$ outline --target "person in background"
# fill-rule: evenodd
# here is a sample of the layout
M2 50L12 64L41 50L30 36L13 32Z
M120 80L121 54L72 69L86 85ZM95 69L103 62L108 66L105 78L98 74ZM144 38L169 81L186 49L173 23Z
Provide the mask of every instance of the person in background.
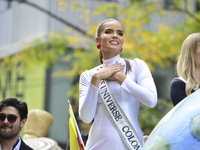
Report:
M100 86L99 84L102 79L106 80L109 88L113 96L134 128L138 137L141 142L143 142L143 136L142 131L138 122L138 114L140 103L152 108L156 106L157 102L157 92L155 84L151 73L148 67L144 61L138 58L131 60L127 60L120 57L120 52L121 54L123 50L124 36L124 30L122 24L118 20L110 18L112 19L107 19L101 22L97 28L95 41L100 52L100 60L101 64L94 68L85 71L81 74L79 82L79 115L82 121L86 123L89 123L93 121L93 123L90 130L88 139L86 145L86 150L124 150L128 149L122 138L111 121L106 109L100 96ZM113 114L118 113L117 108L110 102L110 108Z
M28 111L26 103L18 100L15 98L7 98L1 101L0 102L0 149L3 150L34 150L27 145L26 145L20 137L20 132L21 130L24 126L26 122L27 118Z
M181 48L180 54L178 57L178 59L176 69L178 76L173 79L170 85L170 96L174 106L176 105L185 98L189 95L196 91L196 90L200 88L200 33L192 33L194 34L190 34L184 41Z

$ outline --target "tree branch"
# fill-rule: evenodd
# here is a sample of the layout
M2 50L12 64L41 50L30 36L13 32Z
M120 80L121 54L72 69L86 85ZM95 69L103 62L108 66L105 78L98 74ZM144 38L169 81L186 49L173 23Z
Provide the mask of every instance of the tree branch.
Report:
M11 0L14 1L18 1L18 2L26 4L35 8L47 14L55 19L60 22L66 25L71 27L75 30L84 35L86 35L86 31L85 31L74 25L63 19L47 10L41 7L40 6L33 3L29 2L25 0Z
M186 13L186 14L198 22L200 22L200 19L195 15L189 11L188 12L187 6L187 2L185 2L185 9L183 9L176 5L172 6L175 8L170 10L175 10Z

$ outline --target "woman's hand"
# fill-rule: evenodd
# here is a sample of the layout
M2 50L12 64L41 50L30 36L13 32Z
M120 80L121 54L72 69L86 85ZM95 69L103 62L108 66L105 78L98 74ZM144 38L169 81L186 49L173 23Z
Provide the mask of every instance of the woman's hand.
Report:
M149 136L147 135L143 135L144 144L146 142Z
M108 79L106 80L116 81L121 85L125 79L126 77L126 75L120 71L113 74L113 75L105 79Z
M123 68L125 66L120 63L116 62L116 63L112 65L107 67L108 66L105 66L101 68L97 71L97 74L99 74L100 79L105 79L110 77L116 73L118 72L122 72L121 71Z
M99 81L102 79L108 79L108 81L110 76L110 80L115 80L116 76L117 75L113 76L113 75L118 72L122 72L121 71L123 68L125 66L120 63L116 62L116 63L110 66L105 66L98 69L97 72L94 73L91 80L91 84L93 84L95 86L99 87Z

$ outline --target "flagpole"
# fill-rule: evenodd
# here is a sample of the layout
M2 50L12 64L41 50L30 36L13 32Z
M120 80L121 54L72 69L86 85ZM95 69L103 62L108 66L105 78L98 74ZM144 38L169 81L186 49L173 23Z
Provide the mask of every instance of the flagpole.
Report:
M75 118L72 107L69 100L68 99L68 103L72 116L74 121L77 128L78 136L79 136L82 143L83 149L85 150L84 141L83 143L82 137L80 131L78 127L78 125Z

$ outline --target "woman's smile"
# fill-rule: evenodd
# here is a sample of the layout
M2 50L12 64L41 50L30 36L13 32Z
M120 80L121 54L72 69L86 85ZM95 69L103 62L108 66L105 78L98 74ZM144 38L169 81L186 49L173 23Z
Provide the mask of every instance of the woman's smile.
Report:
M109 42L112 44L117 45L120 43L117 41L113 40Z

